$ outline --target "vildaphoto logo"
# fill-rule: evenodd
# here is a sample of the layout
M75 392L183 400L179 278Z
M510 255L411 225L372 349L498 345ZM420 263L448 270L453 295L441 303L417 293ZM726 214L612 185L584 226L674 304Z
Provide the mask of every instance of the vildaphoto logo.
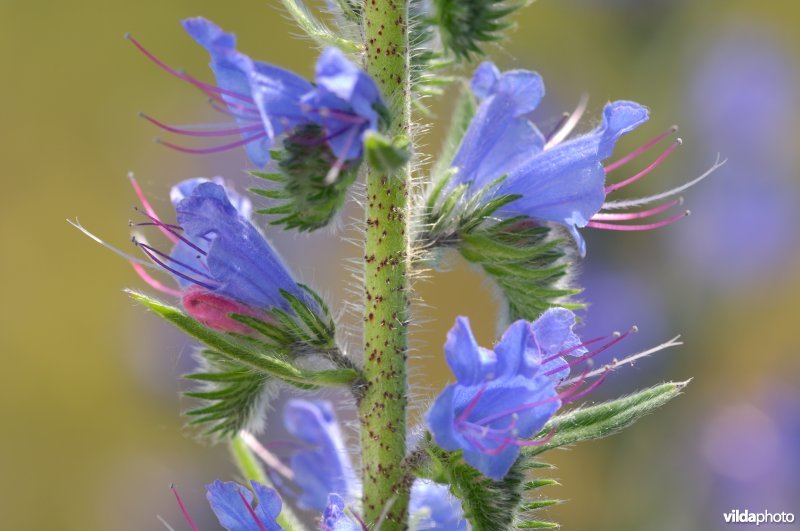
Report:
M743 511L736 509L723 514L724 521L727 523L749 523L758 525L766 523L793 523L795 520L795 514L788 512L782 512L770 513L769 511L757 512L751 512L746 509Z

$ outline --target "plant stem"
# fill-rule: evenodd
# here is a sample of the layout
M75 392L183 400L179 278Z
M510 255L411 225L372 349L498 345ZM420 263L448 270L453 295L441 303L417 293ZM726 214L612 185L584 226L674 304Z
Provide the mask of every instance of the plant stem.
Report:
M363 372L366 381L364 394L359 403L362 449L363 512L366 523L371 526L382 520L381 530L405 529L407 525L408 487L404 485L402 462L405 457L406 418L408 283L408 191L410 170L406 167L392 174L369 171L366 180L366 217L364 345L365 360ZM410 135L408 20L408 0L365 0L363 11L366 70L378 84L392 117L392 124L387 136Z

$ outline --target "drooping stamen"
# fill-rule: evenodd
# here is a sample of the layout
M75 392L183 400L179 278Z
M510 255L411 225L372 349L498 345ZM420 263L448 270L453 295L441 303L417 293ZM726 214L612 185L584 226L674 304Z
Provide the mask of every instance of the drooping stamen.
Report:
M488 383L484 382L481 387L456 420L457 423L465 422L470 413L473 411L486 389L487 384Z
M648 150L659 142L664 138L678 131L678 125L674 125L660 134L636 150L616 161L605 166L606 174L624 165L638 157L640 155Z
M595 343L604 340L610 336L600 336L602 337L595 338L579 344L553 355L545 359L540 361L540 365L543 365L558 358L566 355L578 349Z
M353 143L358 134L358 129L353 128L347 138L342 150L343 152L342 156L338 157L327 174L324 181L328 185L335 183L346 162L345 158Z
M246 431L240 431L239 436L248 447L254 453L272 470L274 470L290 481L294 481L294 474L292 470L284 464L278 457L273 454L250 433Z
M607 369L600 377L589 385L584 389L578 393L566 399L563 403L565 404L569 404L574 402L585 396L593 391L602 384L610 373L610 369Z
M267 531L263 524L258 517L253 509L251 505L244 496L241 491L237 490L240 498L246 507L248 511L258 526L260 531Z
M174 484L170 484L170 488L172 491L176 499L180 509L183 515L187 522L190 526L193 531L199 531L199 529L196 525L192 520L188 513L182 500Z
M175 269L157 257L156 254L160 255L175 263L211 280L208 276L195 269L155 249L148 245L140 243L134 239L134 243L141 248L144 253L154 262L171 273L179 277L212 291L217 289L217 286L201 281Z
M502 441L500 445L494 448L489 448L485 446L471 434L464 434L464 437L472 444L482 453L489 455L497 455L501 453L513 443L514 439L508 438Z
M628 225L622 225L590 221L586 226L590 228L599 229L619 231L644 231L656 229L673 223L691 214L691 210L687 210L681 213L662 221L648 224L636 225L638 224Z
M588 93L583 93L580 98L578 103L575 109L557 132L554 133L546 142L543 148L545 150L555 146L567 138L579 122L587 107L588 101Z
M199 137L213 137L238 135L263 130L262 124L256 124L251 126L241 127L230 129L223 129L207 131L201 131L193 130L171 126L157 120L144 113L139 112L139 116L162 129L179 135Z
M174 288L168 287L148 274L144 268L139 264L135 262L131 262L131 265L141 279L156 290L171 296L178 297L182 297L182 292Z
M195 149L177 145L160 139L155 139L156 142L174 150L190 154L211 154L230 150L249 143L253 141L258 140L267 136L266 131L258 134L247 137L235 142L209 148Z
M638 327L634 326L627 332L618 336L614 339L597 349L572 360L567 363L566 367L559 367L544 373L546 376L550 376L563 370L566 368L570 368L579 363L589 360L599 354L618 343L631 334L638 331Z
M627 186L639 180L648 174L662 163L670 153L675 150L678 146L682 145L682 139L679 138L668 148L652 163L640 172L629 178L605 187L605 193L607 195L617 190Z
M719 154L713 166L698 177L684 184L665 192L644 197L625 200L612 201L608 201L603 204L603 209L612 210L629 208L657 202L679 194L702 181L727 162L727 159L721 160Z
M541 446L548 443L553 438L557 431L555 426L550 429L550 430L546 436L538 439L526 440L519 439L514 443L518 446L526 447L530 447Z
M148 201L132 171L128 173L128 178L147 215L155 222L159 224L159 228L164 235L174 243L177 242L177 236L170 232L162 222Z
M124 37L130 41L149 59L157 65L172 75L190 83L196 86L205 92L210 91L214 93L219 93L245 102L252 105L254 101L250 97L212 85L200 81L185 73L172 68L167 65L150 52L131 35L128 32Z
M683 198L681 197L654 208L647 210L638 212L626 213L612 213L600 212L591 217L591 221L624 221L636 219L641 219L651 217L675 206L683 205Z
M177 232L173 225L164 224L161 220L146 213L141 212L138 208L134 207L134 210L141 213L154 221L152 222L168 234L175 244L179 240L186 244L193 249L205 256L207 252L192 242L187 238ZM179 226L178 228L182 230Z
M535 408L554 401L560 400L571 393L576 391L583 383L582 381L563 392L547 398L532 403L524 404L503 411L492 415L487 416L477 421L472 422L472 424L481 425L485 425L497 420L517 413Z
M254 116L246 116L232 111L228 108L221 106L215 102L215 98L210 97L208 101L211 107L216 111L231 117L238 118L244 120L254 121L258 119ZM259 111L256 109L244 108L240 111L255 115L259 115Z

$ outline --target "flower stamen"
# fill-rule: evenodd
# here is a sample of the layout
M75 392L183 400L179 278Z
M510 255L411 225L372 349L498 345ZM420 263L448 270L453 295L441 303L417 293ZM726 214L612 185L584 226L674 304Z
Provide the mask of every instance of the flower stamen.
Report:
M170 489L172 490L181 511L181 512L193 531L199 531L199 529L196 525L192 520L188 513L182 500L174 484L170 484Z
M624 165L638 157L640 155L648 150L659 142L664 138L678 131L678 125L674 125L660 134L639 148L618 160L605 166L606 174Z
M634 183L650 173L664 161L678 146L682 145L682 139L678 138L652 163L640 172L627 179L605 187L605 191L606 195Z
M639 225L635 224L629 225L622 225L592 221L588 222L586 226L590 228L599 229L619 231L644 231L656 229L673 223L692 214L690 210L687 210L682 213L676 215L662 221L648 224L643 224Z
M249 143L253 141L258 140L267 136L267 132L262 132L257 134L246 137L238 141L213 147L197 149L181 146L156 138L155 142L174 150L190 154L211 154L230 150Z

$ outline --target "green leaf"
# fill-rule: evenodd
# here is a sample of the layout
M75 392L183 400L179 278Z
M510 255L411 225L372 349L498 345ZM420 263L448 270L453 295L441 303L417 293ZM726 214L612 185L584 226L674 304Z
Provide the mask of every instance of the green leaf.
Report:
M177 308L168 305L142 294L128 290L130 296L153 311L158 315L228 359L242 367L267 375L273 376L302 389L311 389L321 386L350 386L360 377L359 373L352 369L338 369L315 371L307 370L296 366L287 360L287 353L278 349L266 352L253 350L251 346L243 344L230 334L225 334L210 329L190 317Z
M366 159L372 168L381 173L389 173L405 165L408 161L410 157L409 146L409 139L404 136L396 137L393 141L374 131L367 132L364 142L364 147L366 155Z
M337 159L324 139L326 133L319 125L309 124L297 128L283 140L283 149L274 154L282 173L251 172L251 175L273 183L273 187L268 189L251 188L250 191L261 196L274 200L276 204L270 207L257 210L257 213L278 216L270 224L283 225L288 229L297 229L301 231L312 231L327 225L343 205L349 188L356 179L358 170L356 162L348 163L337 173L332 169L337 163Z
M436 447L430 446L431 462L422 474L436 481L448 484L452 494L461 500L465 518L469 521L472 531L492 531L509 528L514 520L517 508L522 498L522 487L525 476L525 467L515 464L502 480L496 481L486 477L463 460L461 452L446 452Z
M323 47L332 46L339 48L346 52L353 53L359 52L361 48L359 44L353 41L338 36L313 15L302 0L281 0L286 9L296 22L300 28L304 30L317 44Z
M457 150L477 109L477 103L475 98L467 83L462 83L458 98L455 104L446 136L432 173L433 183L438 184L445 177L450 167Z
M541 446L523 448L523 454L528 458L552 449L569 445L586 440L602 438L617 432L670 401L681 393L688 382L669 382L614 400L587 407L578 408L552 418L539 435L545 434L555 427L556 433L549 442Z
M251 370L231 361L223 355L212 350L204 350L199 353L201 367L198 372L184 377L204 384L199 390L184 392L185 396L201 400L202 405L186 412L192 419L189 424L206 426L204 434L220 437L233 437L241 430L249 427L256 421L267 400L267 386L275 380L263 373Z
M500 40L502 31L512 26L507 17L528 3L522 0L513 1L505 0L434 0L433 4L434 8L432 19L432 23L438 26L444 48L460 60L467 61L485 53L483 49L484 44Z

